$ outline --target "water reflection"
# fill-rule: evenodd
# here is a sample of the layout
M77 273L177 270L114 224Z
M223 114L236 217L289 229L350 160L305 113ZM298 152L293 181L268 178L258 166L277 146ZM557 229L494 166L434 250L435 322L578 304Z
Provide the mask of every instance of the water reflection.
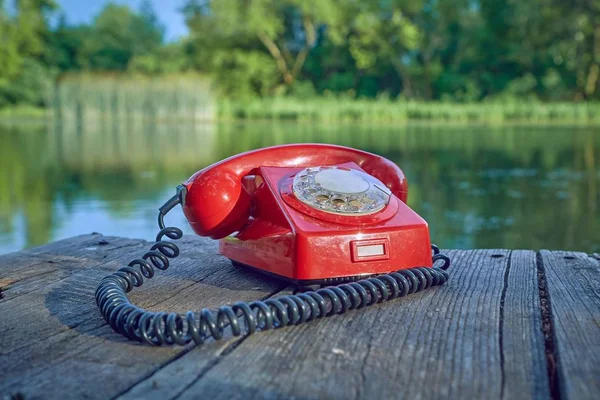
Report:
M532 128L398 127L325 126L261 124L243 125L162 124L137 122L104 124L100 122L84 126L66 123L43 127L0 128L0 254L79 234L95 231L115 235L150 238L155 234L155 210L173 191L177 184L202 167L239 152L275 144L298 142L337 143L381 154L398 163L409 177L409 204L429 221L434 241L448 248L535 248L567 249L600 252L600 219L598 215L600 134L596 128ZM184 226L184 217L179 213L169 221Z

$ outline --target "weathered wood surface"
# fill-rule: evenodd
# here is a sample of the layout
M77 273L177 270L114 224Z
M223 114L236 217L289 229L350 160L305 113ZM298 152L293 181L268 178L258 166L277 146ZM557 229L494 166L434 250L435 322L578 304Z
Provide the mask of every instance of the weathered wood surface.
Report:
M553 340L555 359L555 389L563 398L600 398L600 256L571 252L556 252L542 251L539 258L543 269L548 290L547 297L550 308L554 335Z
M0 257L0 396L32 398L302 398L507 398L596 398L600 385L600 275L598 258L579 253L494 250L452 251L451 279L446 285L400 299L298 326L198 346L153 348L128 341L112 331L97 311L93 296L96 285L102 277L149 249L149 242L91 234ZM182 311L280 295L290 289L280 282L233 266L217 253L215 242L187 236L181 241L182 255L173 261L171 268L132 293L132 300L145 308Z

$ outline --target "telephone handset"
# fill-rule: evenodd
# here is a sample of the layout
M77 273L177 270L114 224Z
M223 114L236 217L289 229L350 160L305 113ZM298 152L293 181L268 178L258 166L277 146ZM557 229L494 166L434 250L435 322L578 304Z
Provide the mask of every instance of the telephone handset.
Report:
M255 150L231 157L199 171L178 187L177 193L159 209L159 234L150 251L102 280L96 291L96 301L106 321L118 332L132 339L155 345L201 343L210 338L220 339L228 329L232 335L250 334L255 331L281 327L336 314L402 296L445 283L450 260L431 244L427 223L406 204L408 192L407 181L401 169L391 161L371 153L342 146L318 144L292 144ZM183 314L146 311L132 304L125 294L135 287L141 286L145 278L152 278L156 269L165 270L180 250L173 242L162 238L179 239L182 235L181 229L164 226L164 216L180 203L192 229L199 235L219 239L219 252L237 265L247 266L294 283L301 288L302 293L265 300L224 306L215 311L206 310ZM441 260L441 267L432 267Z

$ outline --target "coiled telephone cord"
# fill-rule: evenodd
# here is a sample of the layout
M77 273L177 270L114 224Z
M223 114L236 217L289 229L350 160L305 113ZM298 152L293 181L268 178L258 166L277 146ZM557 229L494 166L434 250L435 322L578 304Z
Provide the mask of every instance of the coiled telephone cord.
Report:
M132 260L128 265L103 278L96 290L96 302L104 318L115 331L130 339L153 345L185 345L192 342L199 345L211 338L217 341L223 337L228 327L234 336L299 324L316 319L343 313L424 290L430 287L444 284L449 276L446 270L450 265L450 259L441 253L436 246L432 245L432 263L443 262L440 267L416 267L311 291L250 302L239 302L229 306L225 305L214 311L203 309L199 312L189 311L184 314L173 312L155 312L143 309L131 303L126 295L134 288L142 286L144 278L151 279L155 273L155 269L166 270L170 264L170 259L178 256L180 252L178 246L170 241L163 240L164 236L175 241L184 235L177 227L165 227L163 219L167 212L181 202L177 194L161 207L158 219L160 230L151 249L140 258Z

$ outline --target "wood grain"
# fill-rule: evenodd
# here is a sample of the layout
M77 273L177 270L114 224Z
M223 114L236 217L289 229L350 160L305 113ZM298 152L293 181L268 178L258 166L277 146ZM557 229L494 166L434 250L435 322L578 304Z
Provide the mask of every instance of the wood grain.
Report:
M580 253L494 250L452 251L451 279L447 285L358 311L284 329L194 346L153 348L128 341L112 331L97 311L93 296L98 280L148 250L150 243L140 240L106 237L96 234L77 237L26 251L0 256L0 284L5 298L0 299L0 392L3 396L21 395L28 398L283 398L502 398L595 398L600 388L600 259ZM182 311L280 295L289 291L282 283L234 266L217 254L215 241L186 236L181 240L182 256L174 261L171 268L132 293L132 301L148 309Z
M542 333L541 305L539 300L536 260L536 254L532 251L513 250L510 254L508 274L505 274L505 292L501 311L502 323L501 337L503 353L502 351L503 385L502 398L508 399L529 398L549 398L551 394L548 380L544 339Z
M597 399L600 392L600 263L598 259L583 253L558 251L542 251L540 261L547 283L552 316L552 326L557 355L556 359L558 384L556 389L561 397L572 399Z
M195 349L160 370L125 394L123 398L155 396L159 398L261 398L265 397L284 398L428 398L451 397L455 398L548 397L548 392L543 343L541 334L534 252L517 252L509 267L509 251L452 251L454 262L451 281L446 286L366 309L296 327L261 333L246 339L213 365L203 364L202 349Z
M2 342L0 349L0 393L21 394L27 398L104 398L116 396L190 348L178 347L151 348L127 341L107 326L97 310L93 297L96 286L103 276L122 265L125 261L144 253L127 246L114 251L113 262L87 269L69 269L70 275L66 278L44 286L11 300L0 300L0 335ZM181 312L203 306L216 307L225 302L263 298L279 291L284 285L278 282L253 275L247 271L232 267L229 261L216 254L215 243L198 238L183 238L184 253L167 272L158 272L160 278L151 280L131 296L132 300L141 306L153 309L170 309ZM221 350L229 345L226 341L204 347L208 358L218 358ZM53 253L60 253L59 249L51 248ZM144 250L150 248L150 243L145 243Z
M143 240L109 237L98 234L89 234L54 242L43 246L0 256L0 287L5 301L36 290L40 287L64 279L77 270L99 266L118 259L126 248L142 250L142 246L147 245Z

